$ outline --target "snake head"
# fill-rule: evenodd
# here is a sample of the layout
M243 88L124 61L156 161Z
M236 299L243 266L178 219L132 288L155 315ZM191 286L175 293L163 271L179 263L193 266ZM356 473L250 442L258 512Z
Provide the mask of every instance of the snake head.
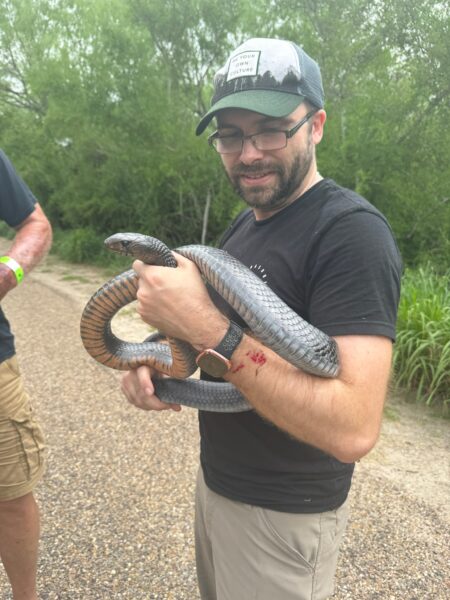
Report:
M133 245L136 241L136 238L139 237L139 234L131 233L118 233L108 237L108 238L104 240L104 243L107 248L112 251L126 256L129 255L133 256Z
M155 238L141 234L135 233L117 233L107 238L104 243L107 248L117 253L127 256L131 256L142 261L147 264L176 267L177 263L170 249L162 242Z

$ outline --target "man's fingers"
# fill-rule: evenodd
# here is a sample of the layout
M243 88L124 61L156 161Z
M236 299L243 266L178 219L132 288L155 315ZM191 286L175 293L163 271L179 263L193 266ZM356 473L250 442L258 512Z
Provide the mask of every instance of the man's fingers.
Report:
M148 367L144 366L138 368L136 371L138 381L139 389L145 394L150 397L154 395L154 386L152 381L152 377L155 377L155 372Z
M129 403L143 410L149 410L159 411L172 409L177 412L181 410L181 406L177 404L168 404L161 401L155 394L154 386L151 378L158 376L155 371L146 366L142 366L130 371L123 375L121 385L121 389Z

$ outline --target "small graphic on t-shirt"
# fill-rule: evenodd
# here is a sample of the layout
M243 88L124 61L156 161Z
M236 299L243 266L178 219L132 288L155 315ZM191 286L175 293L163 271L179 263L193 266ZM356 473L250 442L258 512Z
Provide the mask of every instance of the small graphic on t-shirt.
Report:
M251 271L252 271L257 275L258 275L261 280L265 283L267 283L267 273L263 266L262 266L258 264L254 264L249 267Z

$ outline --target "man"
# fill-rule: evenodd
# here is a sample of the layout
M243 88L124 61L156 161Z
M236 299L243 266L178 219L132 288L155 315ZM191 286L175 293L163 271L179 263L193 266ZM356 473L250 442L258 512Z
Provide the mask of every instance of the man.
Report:
M15 353L14 340L9 324L0 307L0 555L10 582L14 600L37 600L36 578L39 532L39 512L32 491L42 476L44 468L44 445L42 433L33 415L29 399L24 389ZM0 257L0 301L20 283L22 279L43 257L51 245L52 229L42 209L29 189L16 172L5 154L0 151L0 218L17 231L7 254Z
M196 129L200 135L214 117L218 128L209 138L221 158L231 184L249 206L229 228L220 245L261 276L272 289L302 317L337 340L341 369L337 379L319 378L296 369L246 333L240 333L236 325L245 326L215 295L213 303L194 264L178 255L179 269L166 269L137 262L133 265L139 276L138 309L143 319L168 335L188 340L200 354L214 348L232 363L216 357L216 367L225 371L224 379L237 386L255 410L234 415L199 412L201 451L196 501L196 549L198 582L203 600L319 600L331 596L338 553L347 518L347 498L355 461L367 454L377 441L389 378L402 264L387 220L363 198L318 174L314 147L321 141L326 117L319 66L297 45L283 40L251 39L236 49L215 76L213 104ZM154 394L150 371L143 367L124 375L122 389L130 402L146 410L169 409Z

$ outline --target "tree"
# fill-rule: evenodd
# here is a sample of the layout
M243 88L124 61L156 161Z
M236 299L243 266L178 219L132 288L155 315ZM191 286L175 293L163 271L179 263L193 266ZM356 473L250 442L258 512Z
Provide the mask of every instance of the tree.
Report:
M408 265L430 259L445 264L450 228L448 153L450 145L449 130L441 125L449 117L449 7L433 0L335 0L230 0L226 3L211 0L0 0L0 120L2 143L45 206L55 226L67 231L85 229L99 237L124 229L152 233L172 245L203 240L214 244L228 221L242 207L227 183L218 157L194 133L196 123L209 104L213 73L223 64L231 48L248 37L273 36L296 40L319 62L323 74L328 118L324 138L318 149L320 172L363 194L389 217Z

